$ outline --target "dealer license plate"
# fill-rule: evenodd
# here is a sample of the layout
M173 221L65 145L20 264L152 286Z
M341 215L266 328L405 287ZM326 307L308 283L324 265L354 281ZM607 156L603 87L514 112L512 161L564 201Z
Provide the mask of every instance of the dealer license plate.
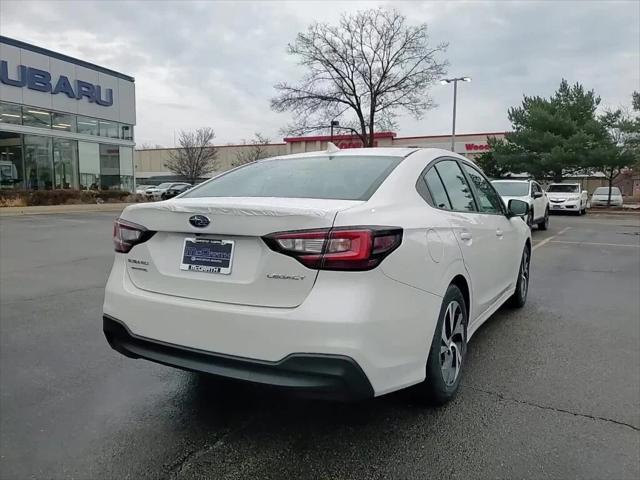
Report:
M234 241L226 240L199 238L186 238L184 242L183 252L180 267L181 270L195 271L199 272L225 274L230 274L232 265L234 246Z

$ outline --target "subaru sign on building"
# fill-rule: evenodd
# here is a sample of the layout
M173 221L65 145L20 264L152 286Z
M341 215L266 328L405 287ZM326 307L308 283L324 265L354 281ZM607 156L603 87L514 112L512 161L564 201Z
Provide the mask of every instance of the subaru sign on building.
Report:
M135 85L133 77L87 62L0 35L0 189L116 189L134 191L134 175L133 158L135 114Z

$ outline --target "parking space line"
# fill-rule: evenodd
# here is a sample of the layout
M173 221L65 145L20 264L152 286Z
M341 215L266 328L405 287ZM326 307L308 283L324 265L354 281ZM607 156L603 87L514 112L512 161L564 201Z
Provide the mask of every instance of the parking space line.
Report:
M570 229L572 228L570 227L565 227L565 228L558 232L557 234L547 238L536 244L532 247L532 251L534 251L540 247L548 243L558 236L563 234Z
M552 243L569 244L587 245L596 246L601 246L624 247L631 247L640 248L640 244L635 245L629 244L623 244L605 243L587 242L573 241L569 241L553 240Z

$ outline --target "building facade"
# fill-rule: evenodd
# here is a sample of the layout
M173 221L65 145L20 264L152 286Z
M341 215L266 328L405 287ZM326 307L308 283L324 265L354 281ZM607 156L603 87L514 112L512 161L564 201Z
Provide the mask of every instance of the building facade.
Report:
M133 131L136 120L134 78L112 70L16 40L0 36L0 189L116 189L133 191L135 186L133 152L135 144Z
M362 141L356 135L336 135L332 136L312 136L284 138L284 143L267 144L262 147L267 156L274 156L316 151L326 150L328 143L332 142L341 149L362 147ZM137 183L160 183L164 177L174 179L173 174L166 169L165 164L174 149L141 149L134 153ZM374 140L375 146L384 147L421 147L440 148L450 150L451 146L451 135L431 136L397 137L395 132L380 132L374 134ZM490 149L487 141L489 137L504 138L504 132L492 132L488 133L462 134L456 136L455 151L467 157L472 159L481 153ZM216 146L218 153L216 163L216 170L211 175L222 172L234 167L237 161L238 153L245 149L254 148L250 145L229 145L227 146Z

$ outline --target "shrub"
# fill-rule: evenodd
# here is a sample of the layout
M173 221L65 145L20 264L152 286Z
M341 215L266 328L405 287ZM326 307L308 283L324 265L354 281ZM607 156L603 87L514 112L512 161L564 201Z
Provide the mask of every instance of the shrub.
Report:
M52 205L75 204L100 203L107 202L111 203L127 201L130 196L129 192L125 191L109 190L98 191L90 190L38 190L34 191L0 191L0 206L33 206Z

